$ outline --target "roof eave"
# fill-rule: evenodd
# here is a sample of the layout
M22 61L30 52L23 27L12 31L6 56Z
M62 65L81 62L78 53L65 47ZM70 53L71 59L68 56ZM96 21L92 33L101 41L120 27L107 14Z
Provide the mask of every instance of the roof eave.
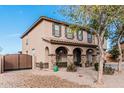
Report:
M51 18L45 17L47 16L43 16L41 17L37 20L37 21L32 24L34 25L31 25L27 31L25 31L21 37L22 40L28 33L30 33L31 30L43 20L45 20L53 22L60 24L67 25L65 26L73 25L66 22L61 21ZM85 29L84 26L83 29Z

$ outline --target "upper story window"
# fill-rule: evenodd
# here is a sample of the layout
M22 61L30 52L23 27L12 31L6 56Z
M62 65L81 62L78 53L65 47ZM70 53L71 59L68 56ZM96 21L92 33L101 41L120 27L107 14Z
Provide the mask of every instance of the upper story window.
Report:
M32 53L35 54L35 48L32 48Z
M29 41L30 40L26 39L26 45L29 45Z
M92 34L88 33L87 35L88 43L92 43Z
M62 36L61 35L61 26L58 24L53 23L52 30L53 36L58 37Z
M65 34L66 38L71 39L75 38L74 37L74 34L69 27L66 27L65 30Z
M77 39L81 41L83 40L83 32L84 31L80 30L78 31L77 32Z

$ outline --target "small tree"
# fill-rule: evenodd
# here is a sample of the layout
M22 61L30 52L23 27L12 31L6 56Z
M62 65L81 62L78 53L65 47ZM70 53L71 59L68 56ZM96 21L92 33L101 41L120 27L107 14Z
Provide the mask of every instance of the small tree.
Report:
M112 36L110 36L110 37L112 41L112 45L113 45L117 46L119 54L118 57L119 61L118 62L118 72L121 72L122 70L121 66L122 62L122 57L123 57L122 53L121 44L120 44L124 37L124 17L119 17L119 20L114 20L113 25L114 23L115 29L115 30Z
M112 57L115 61L119 56L119 51L117 47L112 47L112 49L108 51L112 56Z

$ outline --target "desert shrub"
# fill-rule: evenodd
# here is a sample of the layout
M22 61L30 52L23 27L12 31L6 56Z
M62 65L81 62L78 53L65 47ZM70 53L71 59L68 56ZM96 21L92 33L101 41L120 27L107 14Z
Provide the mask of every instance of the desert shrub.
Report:
M116 70L111 67L105 67L103 70L103 74L108 75L113 75L115 71Z
M76 72L77 70L76 66L73 64L71 64L67 66L67 72Z
M89 67L90 65L88 61L86 61L85 66L85 67Z
M108 75L113 75L115 71L116 70L111 67L105 67L105 62L103 65L103 74ZM95 63L94 66L95 70L98 71L99 69L99 63Z
M99 67L99 63L95 63L94 66L95 70L98 71Z
M99 63L97 61L94 65L95 70L98 71L99 67ZM105 67L105 61L103 64L103 70Z

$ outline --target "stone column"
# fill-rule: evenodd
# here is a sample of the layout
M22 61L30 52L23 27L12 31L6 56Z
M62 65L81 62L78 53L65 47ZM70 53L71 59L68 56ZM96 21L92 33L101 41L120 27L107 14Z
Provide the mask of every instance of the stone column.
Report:
M73 55L72 54L68 54L67 57L67 66L74 63L73 59Z
M56 58L55 54L52 54L48 57L50 58L49 65L49 70L53 70L54 63L55 65L56 63Z
M81 59L82 67L85 67L86 60L85 56L86 57L85 55L81 55Z
M93 64L97 62L97 55L93 55Z
M85 64L87 60L86 55L86 49L85 48L81 50L83 50L81 53L81 59L82 67L86 68L85 67Z

